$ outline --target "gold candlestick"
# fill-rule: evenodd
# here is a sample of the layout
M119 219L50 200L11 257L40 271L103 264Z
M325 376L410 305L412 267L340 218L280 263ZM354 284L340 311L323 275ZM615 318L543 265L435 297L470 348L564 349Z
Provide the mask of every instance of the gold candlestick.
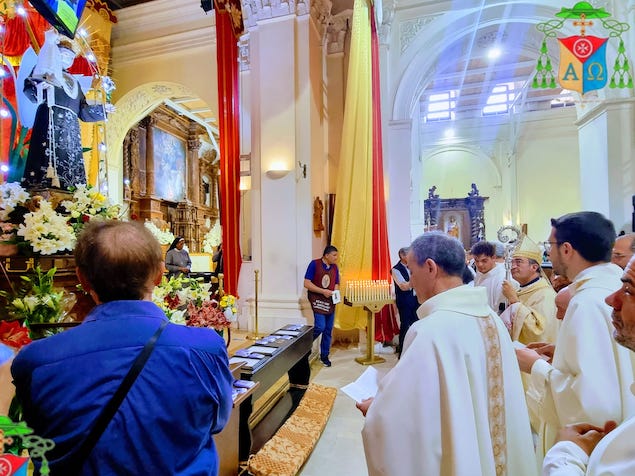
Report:
M255 278L254 277L255 282L255 286L254 303L255 307L254 312L254 322L255 332L247 336L246 335L246 339L251 340L257 340L264 336L258 332L258 280L259 270L254 270Z

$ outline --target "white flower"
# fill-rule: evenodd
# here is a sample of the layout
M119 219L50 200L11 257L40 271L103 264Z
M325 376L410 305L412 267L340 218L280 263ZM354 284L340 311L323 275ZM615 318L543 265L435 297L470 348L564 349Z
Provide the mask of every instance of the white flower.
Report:
M6 183L0 184L0 221L6 221L10 213L14 210L16 206L25 203L30 198L28 193L22 188L20 184L16 182Z
M205 236L203 242L203 251L206 253L213 254L215 247L219 246L222 240L222 228L219 222L217 220L210 230Z
M76 239L72 227L67 224L66 218L56 213L52 208L49 202L42 199L39 210L29 213L24 216L24 224L20 224L17 234L29 242L34 251L46 255L52 254L64 250L73 250Z
M186 325L185 314L186 316L186 310L185 309L181 310L173 310L170 316L170 321L177 324Z
M176 237L168 230L160 230L153 222L146 220L144 224L147 229L153 234L160 244L171 244Z
M23 298L23 302L25 307L27 311L32 312L37 307L40 302L39 296L35 295L28 295Z

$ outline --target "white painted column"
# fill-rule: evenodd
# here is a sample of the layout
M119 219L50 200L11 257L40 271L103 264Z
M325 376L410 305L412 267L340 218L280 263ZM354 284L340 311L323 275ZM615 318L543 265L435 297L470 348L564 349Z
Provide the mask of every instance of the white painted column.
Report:
M419 179L411 177L412 165L411 133L411 121L391 121L384 132L385 168L387 172L389 199L387 209L388 231L391 259L396 262L398 249L408 245L412 242L411 229L411 204L412 182Z
M259 331L268 332L292 322L304 322L300 307L300 298L303 288L302 278L311 255L311 228L312 214L309 176L302 178L297 167L298 161L309 162L311 157L311 90L309 64L308 16L298 19L294 13L276 18L259 21L257 27L250 30L251 82L252 151L253 259L253 269L258 269L260 278L258 307ZM271 170L282 169L289 172L276 176ZM254 282L244 281L246 288Z
M635 166L633 162L633 151L635 147L635 140L632 131L635 126L635 99L607 101L578 121L580 153L580 184L582 209L596 211L605 214L613 221L618 231L622 229L630 231L631 213L631 199L635 184Z

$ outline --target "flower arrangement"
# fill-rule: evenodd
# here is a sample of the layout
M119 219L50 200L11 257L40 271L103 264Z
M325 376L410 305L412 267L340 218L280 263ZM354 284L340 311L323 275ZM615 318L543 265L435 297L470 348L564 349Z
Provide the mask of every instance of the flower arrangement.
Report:
M187 324L188 326L212 328L218 331L220 331L231 326L231 321L229 321L223 311L220 307L218 301L214 300L205 300L200 307L195 306L194 303L189 303L187 310L189 317Z
M9 215L13 212L18 205L24 205L30 197L28 193L16 182L11 183L4 183L0 184L0 221L6 222L10 219Z
M16 209L23 206L30 198L29 194L17 183L5 183L0 184L0 243L14 245L17 240L17 235L18 225L21 219Z
M144 224L147 229L154 235L161 245L168 245L172 243L175 238L174 234L167 230L162 230L158 227L151 221L146 220Z
M169 278L163 277L161 282L153 291L153 300L157 305L163 309L169 319L173 322L182 324L186 324L187 312L187 307L191 302L197 307L202 306L203 302L210 299L210 293L209 289L211 285L204 283L200 280L181 276L173 276Z
M22 321L28 327L33 324L48 324L60 322L75 303L75 296L54 287L54 276L57 268L52 268L45 272L38 265L29 275L21 276L23 286L15 292L0 291L0 295L7 300L6 310L10 319ZM29 335L34 336L33 331Z
M153 290L153 301L163 309L170 321L176 323L199 327L207 327L219 330L229 327L236 320L235 297L229 296L223 301L224 296L219 299L210 295L211 284L204 283L200 280L181 276L168 278L164 277L161 283Z
M219 221L216 221L210 230L205 236L203 242L203 250L205 253L214 254L214 248L218 247L221 243L222 239L222 229Z
M60 251L73 249L76 241L76 236L72 227L67 223L67 218L59 214L53 210L51 204L44 200L39 201L39 209L24 215L24 223L20 224L16 234L24 238L24 241L28 242L33 250L44 255L50 255Z
M39 197L30 197L18 182L0 184L0 243L16 244L28 254L33 252L45 255L49 255L74 248L77 235L86 223L92 219L117 219L120 212L120 205L111 205L106 197L89 185L79 185L71 188L73 199L62 201L61 206L67 213L59 213L50 202Z
M93 219L105 220L118 218L121 210L120 205L111 205L106 197L90 185L80 184L75 187L71 187L70 190L73 194L73 200L64 200L61 204L70 214L69 222L76 234L80 232L85 223Z
M236 297L232 295L228 294L223 294L220 299L219 305L227 319L231 322L235 322L237 319Z

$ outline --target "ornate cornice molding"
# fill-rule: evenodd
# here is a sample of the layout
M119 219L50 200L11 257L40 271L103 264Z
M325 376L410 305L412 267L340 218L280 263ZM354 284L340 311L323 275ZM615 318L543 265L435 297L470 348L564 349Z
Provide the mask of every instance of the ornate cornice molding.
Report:
M238 44L238 49L239 71L250 71L250 39L249 34L245 34L240 37Z
M209 48L214 47L216 41L215 30L215 18L213 14L206 15L196 3L189 0L154 0L154 1L130 7L117 11L118 23L112 28L112 52L113 62L117 65L132 61L138 61L158 55L163 55L171 53L180 53L199 47ZM179 15L174 15L177 10Z
M394 18L396 5L394 0L389 0L382 4L382 22L378 29L378 35L380 44L384 46L390 46L390 36L392 29L392 25Z
M437 14L417 18L401 22L399 26L399 41L401 54L404 52L415 38L421 29L435 20L443 14Z
M347 10L330 17L326 30L327 50L327 54L331 54L342 53L344 50L346 37L350 30L350 26L352 17L352 10Z
M247 29L255 27L259 21L272 19L290 15L303 16L309 14L309 7L306 0L242 0L242 6L243 20Z

